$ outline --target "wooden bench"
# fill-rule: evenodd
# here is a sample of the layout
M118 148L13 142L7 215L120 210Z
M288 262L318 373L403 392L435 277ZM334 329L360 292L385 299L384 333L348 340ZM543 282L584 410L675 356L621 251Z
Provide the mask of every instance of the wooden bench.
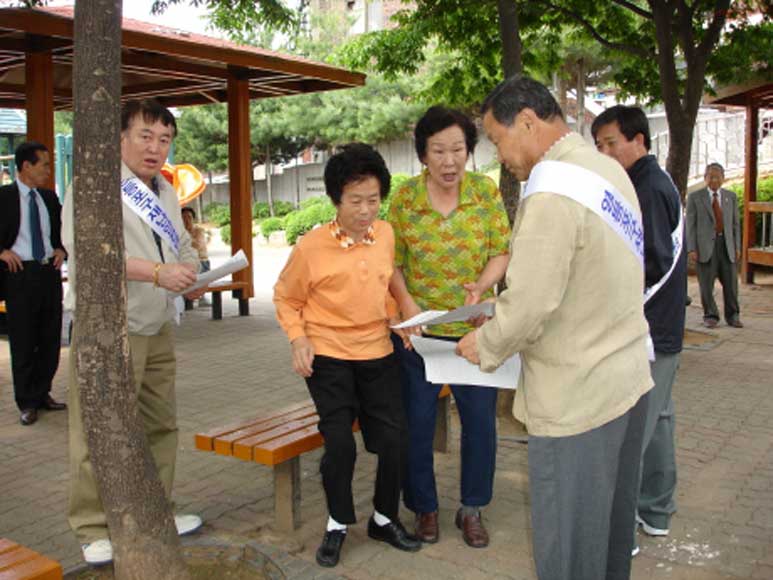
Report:
M0 580L61 580L63 576L62 568L59 563L23 546L4 538L0 538Z
M317 428L319 419L313 401L307 400L272 413L239 421L195 435L195 445L197 449L234 457L246 461L252 461L273 467L274 485L275 527L282 532L291 532L299 527L301 491L300 478L300 455L323 446L323 439ZM439 394L439 404L434 443L435 451L447 452L450 429L450 389L446 384ZM359 424L355 421L353 431L359 430Z
M249 300L246 298L242 298L242 290L249 285L245 282L237 282L227 281L222 284L216 284L208 286L206 291L212 294L212 300L211 304L212 310L212 320L222 320L222 298L221 293L227 291L232 291L232 296L238 299L239 303L239 316L249 316ZM193 302L185 298L185 310L193 310Z

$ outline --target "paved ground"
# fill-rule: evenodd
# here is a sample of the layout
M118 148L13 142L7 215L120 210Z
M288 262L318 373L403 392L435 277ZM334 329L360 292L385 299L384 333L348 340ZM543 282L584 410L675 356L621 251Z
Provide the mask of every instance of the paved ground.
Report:
M657 540L641 536L642 553L633 561L633 579L773 579L773 278L767 284L742 288L742 316L747 328L740 330L721 326L709 336L694 335L701 344L685 351L674 392L678 420L679 508L669 537ZM287 345L273 317L269 288L288 250L265 248L256 250L256 279L262 289L251 303L252 316L239 318L234 300L226 300L224 321L210 322L207 308L188 313L176 339L179 362L178 397L181 438L175 494L179 510L198 512L207 520L202 534L234 534L274 543L281 550L295 554L283 561L292 576L310 578L320 571L312 561L326 515L318 473L319 451L303 457L303 527L292 539L271 536L272 482L269 468L193 450L194 432L249 413L281 407L308 397L302 382L291 373ZM507 438L500 442L494 503L484 512L493 539L487 551L466 548L452 522L458 499L459 450L435 457L441 498L441 541L412 556L369 541L365 535L375 465L371 457L361 454L355 477L356 500L361 522L351 530L337 573L349 578L490 578L535 579L530 531L526 446ZM1 535L58 559L69 569L80 562L80 552L65 520L67 485L66 413L45 413L34 427L21 427L13 402L7 341L0 340L0 529ZM66 401L67 351L64 347L53 395ZM688 309L688 328L700 331L700 309L696 304ZM692 297L698 294L694 278L690 285Z

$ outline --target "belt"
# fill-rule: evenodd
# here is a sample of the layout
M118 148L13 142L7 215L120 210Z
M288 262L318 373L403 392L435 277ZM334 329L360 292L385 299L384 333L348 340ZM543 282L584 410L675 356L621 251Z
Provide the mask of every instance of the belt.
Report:
M41 260L35 260L23 261L22 264L25 265L38 265L43 266L51 264L53 264L53 258L45 258Z

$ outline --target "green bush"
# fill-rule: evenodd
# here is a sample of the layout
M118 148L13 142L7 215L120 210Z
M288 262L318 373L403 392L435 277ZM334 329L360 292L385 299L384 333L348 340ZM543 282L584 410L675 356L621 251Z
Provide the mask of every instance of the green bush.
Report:
M231 244L231 224L225 224L220 229L220 235L223 242L227 244Z
M276 231L280 231L284 226L282 218L276 217L270 217L261 222L260 227L260 231L263 236L267 238L271 235L270 234Z
M216 202L212 202L205 207L203 211L206 220L220 227L230 223L230 207L228 204Z
M253 204L252 213L254 219L261 219L271 217L268 202L257 202ZM281 217L295 210L293 203L282 200L273 202L275 217Z
M325 203L315 202L307 205L303 209L292 212L286 216L284 226L288 244L295 244L299 236L311 230L315 225L325 223L331 221L335 216L336 212L334 206L328 201ZM324 201L327 198L320 198Z
M773 175L757 181L757 201L762 202L773 202ZM741 225L741 229L743 232L744 190L744 182L738 182L727 186L727 188L735 193L738 201ZM756 218L757 239L759 240L761 236L762 224L762 218L763 214L757 213Z
M325 195L321 195L323 196L319 196L308 198L300 202L300 210L304 210L312 206L318 205L322 204L323 205L331 203L329 197Z

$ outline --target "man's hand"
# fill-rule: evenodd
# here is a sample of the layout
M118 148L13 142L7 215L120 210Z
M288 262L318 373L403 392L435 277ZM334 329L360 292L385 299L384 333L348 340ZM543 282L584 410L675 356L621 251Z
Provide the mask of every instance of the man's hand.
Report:
M66 254L64 250L58 248L54 250L53 263L55 269L60 270L66 258Z
M0 252L0 260L6 263L7 267L10 272L15 272L23 270L23 266L21 258L14 252L9 249L7 249Z
M174 292L180 292L192 285L196 280L196 267L188 263L170 263L161 265L158 276L158 285L165 289Z
M314 358L314 349L310 340L305 336L301 336L292 341L291 346L292 346L293 368L296 373L305 378L311 377L313 371L312 366Z
M697 251L690 251L687 256L695 262L699 261L698 260L698 256Z
M201 288L188 293L184 295L184 298L191 301L200 299L208 290L207 285Z
M473 364L480 365L480 359L477 346L477 329L467 334L458 342L455 350L456 354L464 358Z

